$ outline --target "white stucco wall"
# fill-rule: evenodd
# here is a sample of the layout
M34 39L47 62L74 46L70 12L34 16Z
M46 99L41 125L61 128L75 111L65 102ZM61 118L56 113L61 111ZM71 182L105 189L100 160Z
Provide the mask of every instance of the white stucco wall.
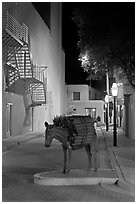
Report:
M120 82L117 78L117 83L122 82L123 84L120 88L119 86L118 93L118 98L124 98L125 93L130 95L129 97L130 99L128 105L127 103L128 109L128 120L126 117L126 107L124 106L123 110L122 127L125 132L125 136L126 135L131 139L135 139L135 89L132 87L127 78L123 78L123 80L122 78ZM127 122L125 121L128 121L128 127L125 126L127 126Z
M85 115L85 108L95 108L96 110L96 117L99 116L101 117L101 121L104 121L104 111L103 113L104 107L104 102L101 100L93 100L91 101L68 101L67 106L67 107L71 106L75 106L76 108L76 113L79 114Z
M135 91L131 85L129 84L128 80L125 79L124 83L123 84L123 94L129 94L130 96L130 98L128 106L128 118L129 116L128 121L129 121L128 128L128 137L131 139L135 139ZM126 125L126 121L125 114L124 112L123 124L124 130L126 130L125 125ZM124 110L125 112L125 107Z
M67 109L68 111L69 107L73 107L73 105L76 109L76 113L79 114L86 115L85 108L95 108L96 110L96 117L99 116L100 116L102 121L104 121L104 102L101 100L89 100L89 86L87 85L68 85L66 86L67 98ZM78 101L73 100L73 92L80 92L80 100ZM96 96L95 95L96 90L90 87L90 99L92 99Z
M73 100L73 92L80 92L80 101L89 100L89 89L88 85L67 85L67 100L69 101Z
M23 2L19 3L13 2L8 3L3 3L3 9L10 11L11 15L20 23L24 23L28 26L30 35L31 53L33 64L43 65L48 67L47 70L47 91L52 93L52 104L48 104L44 107L34 107L34 122L33 126L35 126L35 131L39 131L44 128L40 125L46 120L50 122L52 121L52 116L64 113L66 109L65 104L65 56L62 50L62 24L61 20L62 16L61 3L57 2L55 3L51 3L51 30L48 28L38 13L30 2ZM17 105L14 99L13 106L16 111L12 116L14 121L18 117L18 126L13 124L13 135L17 135L19 133L23 132L23 123L25 115L24 102L23 104L22 96L18 96L14 95L15 98L20 98L21 100ZM3 93L3 99L4 103L3 106L3 110L10 97L5 100L6 93ZM31 112L29 115L30 119L32 118ZM5 126L3 126L3 130L5 130ZM5 111L3 113L5 116Z
M130 121L129 128L129 138L134 139L135 139L135 94L134 94L130 96L129 107L129 123Z

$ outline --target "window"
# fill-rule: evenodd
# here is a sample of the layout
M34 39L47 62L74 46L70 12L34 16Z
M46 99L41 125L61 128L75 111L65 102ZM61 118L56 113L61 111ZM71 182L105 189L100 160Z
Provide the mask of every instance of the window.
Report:
M11 103L7 103L6 108L6 134L7 136L11 136L12 134L11 129L12 131L12 104Z
M90 115L92 118L96 118L96 108L85 108L85 111L86 115Z
M73 100L80 100L80 92L73 92Z

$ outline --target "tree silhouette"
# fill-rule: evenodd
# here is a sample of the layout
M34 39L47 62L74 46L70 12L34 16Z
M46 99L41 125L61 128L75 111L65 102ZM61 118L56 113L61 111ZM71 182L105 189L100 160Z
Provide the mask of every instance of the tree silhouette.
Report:
M89 73L88 79L100 79L108 72L110 77L112 77L114 72L117 73L117 76L120 80L126 77L132 86L133 88L135 85L135 3L109 3L93 3L89 3L82 3L74 10L72 18L78 27L78 36L79 34L78 49L80 50L79 59L84 70Z

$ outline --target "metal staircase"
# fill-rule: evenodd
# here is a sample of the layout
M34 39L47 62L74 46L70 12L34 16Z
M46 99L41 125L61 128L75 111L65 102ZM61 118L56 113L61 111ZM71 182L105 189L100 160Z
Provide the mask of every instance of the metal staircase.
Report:
M31 61L29 48L27 44L24 44L22 48L16 53L15 54L10 60L9 62L18 68L20 74L20 78L32 78L33 76L32 64Z
M45 103L46 103L46 85L45 70L47 67L35 65L33 65L32 60L30 56L29 30L25 24L20 24L11 16L9 12L5 11L7 12L3 12L3 16L2 39L2 54L4 67L5 79L6 82L5 91L17 94L26 95L30 95L31 100L31 104L26 101L28 97L23 97L25 98L24 102L25 108L29 108L27 104L31 107L32 106L41 105Z
M26 24L21 25L12 17L8 11L3 10L2 13L2 58L5 63L9 61L12 56L19 51L22 47L24 42L28 43L28 39L27 37L28 31L26 26L24 25Z
M31 83L29 83L28 90L27 88L26 93L31 93L32 102L32 106L36 106L41 105L46 103L46 91L47 83L45 71L47 67L43 66L33 65L33 84L31 80Z

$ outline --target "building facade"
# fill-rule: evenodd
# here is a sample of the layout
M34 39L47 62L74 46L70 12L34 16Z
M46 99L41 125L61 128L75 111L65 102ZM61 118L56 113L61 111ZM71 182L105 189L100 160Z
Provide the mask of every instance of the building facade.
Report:
M135 89L129 82L127 78L123 76L124 77L120 79L117 77L117 73L115 73L115 80L117 84L118 88L117 104L118 110L118 117L122 118L121 119L121 123L120 127L122 127L124 131L126 137L127 137L134 140L135 138Z
M87 115L91 115L91 117L96 118L99 116L100 116L102 122L104 122L104 101L100 100L99 99L101 95L100 94L96 89L92 88L87 85L68 85L66 86L67 98L67 114L74 114Z
M123 106L122 104L123 109L122 111L123 113L122 124L121 124L125 134L125 136L131 139L135 139L135 90L131 86L127 80L126 79L122 81L124 82L120 84L122 85L121 86L123 98L122 97L123 101ZM118 96L118 101L119 99L119 94ZM118 90L120 90L119 88Z
M62 114L66 111L65 102L65 55L62 49L62 4L58 2L49 2L45 3L45 9L47 5L48 11L49 11L46 17L47 23L43 20L33 4L29 2L23 2L19 3L13 2L3 2L2 5L2 63L3 67L2 72L2 132L3 138L10 136L14 136L33 131L44 131L44 121L52 122L54 115Z

